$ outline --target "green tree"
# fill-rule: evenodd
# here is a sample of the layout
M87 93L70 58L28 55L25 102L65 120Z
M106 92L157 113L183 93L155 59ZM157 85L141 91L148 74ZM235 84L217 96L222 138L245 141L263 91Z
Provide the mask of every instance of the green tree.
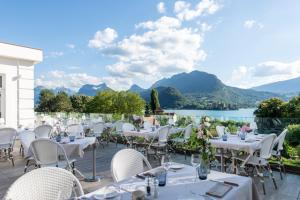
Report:
M68 93L63 92L59 92L55 97L53 103L53 109L54 107L53 111L56 112L71 112L73 110L71 101L70 100L67 94Z
M121 91L122 92L110 91L106 90L108 91L103 91L98 93L87 105L87 111L93 113L99 113L120 114L142 114L145 107L145 101L136 93Z
M286 102L285 109L285 114L284 112L285 117L292 118L299 118L300 116L300 96L295 96L297 97L293 97L287 104Z
M50 90L46 89L42 89L39 96L39 100L38 105L35 110L38 112L53 112L54 110L53 103L55 98L55 94Z
M88 103L92 100L92 97L83 95L74 95L70 96L70 99L73 109L74 112L78 112L82 113L87 111L87 107L86 109Z
M151 92L150 106L151 106L152 113L155 114L155 111L160 108L160 105L158 97L158 93L156 89L152 89Z
M258 106L258 107L254 112L254 113L256 116L257 117L264 117L277 118L284 117L285 107L286 107L286 103L280 99L276 98L270 98L272 99L265 100L261 102Z
M146 103L145 110L145 116L149 116L150 114L150 107L149 103Z
M125 108L127 109L123 111L126 114L133 114L142 115L144 111L145 107L145 102L137 93L129 92L125 92L126 96L125 97L125 101L127 105Z

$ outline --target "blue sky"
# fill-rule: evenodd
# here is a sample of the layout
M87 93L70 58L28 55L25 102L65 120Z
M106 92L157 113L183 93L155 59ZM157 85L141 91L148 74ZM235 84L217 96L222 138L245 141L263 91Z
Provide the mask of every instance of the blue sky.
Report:
M35 1L31 0L23 1L11 0L1 2L0 13L1 30L0 35L0 41L26 45L43 49L44 55L44 61L36 66L35 72L36 84L51 87L65 86L75 90L85 83L97 84L105 82L114 89L128 89L131 84L135 83L143 87L148 87L157 80L177 73L198 70L216 74L225 84L246 88L269 82L288 79L300 76L300 32L299 19L300 1L294 0L281 1L265 0L245 0L241 1L227 0L201 0L174 1L138 0L118 1L114 0L66 1Z

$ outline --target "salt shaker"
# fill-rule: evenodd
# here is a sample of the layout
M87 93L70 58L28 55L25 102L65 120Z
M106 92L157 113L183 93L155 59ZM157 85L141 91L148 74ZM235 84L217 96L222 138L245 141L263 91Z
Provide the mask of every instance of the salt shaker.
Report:
M157 179L155 178L153 181L153 186L154 184L153 191L153 199L156 199L154 200L158 199L158 185L159 183Z

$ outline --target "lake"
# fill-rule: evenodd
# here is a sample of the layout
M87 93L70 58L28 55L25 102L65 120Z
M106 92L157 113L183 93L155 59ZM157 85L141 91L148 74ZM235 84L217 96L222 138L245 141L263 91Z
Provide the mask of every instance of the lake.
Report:
M253 113L256 108L246 108L248 109L230 110L163 110L166 112L173 112L180 116L192 116L197 121L203 116L208 116L216 119L225 120L231 120L249 122L253 122L255 117Z

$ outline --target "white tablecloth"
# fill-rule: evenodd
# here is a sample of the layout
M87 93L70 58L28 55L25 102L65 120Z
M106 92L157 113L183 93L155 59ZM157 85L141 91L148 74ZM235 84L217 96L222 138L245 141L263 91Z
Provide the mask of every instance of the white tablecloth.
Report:
M239 136L235 135L228 135L227 141L223 141L222 138L215 139L211 139L210 141L212 146L217 148L221 148L225 149L232 150L244 151L250 154L252 154L257 150L261 148L261 142L263 137L262 135L258 135L248 134L246 138L246 140L241 140Z
M199 194L204 194L212 187L218 183L211 181L212 180L224 181L224 180L239 184L239 187L233 186L232 189L221 199L231 200L235 199L242 200L258 200L259 196L256 187L253 182L251 178L230 174L223 173L215 171L211 171L209 175L207 180L202 181L197 178L195 182L195 170L192 166L185 165L184 168L175 172L169 170L167 177L167 184L163 187L159 187L159 199L169 200L184 199L201 199L201 195L200 197ZM145 181L134 177L116 184L122 188L131 191L144 188L145 184ZM122 194L122 200L131 199L131 195L121 190ZM90 197L101 192L101 189L88 194L87 193L86 197ZM217 199L216 197L211 199Z
M152 129L142 129L139 131L135 130L129 131L123 131L123 133L122 134L127 137L142 137L148 140L154 138L154 137L158 137L158 129L155 129L153 132ZM178 128L172 127L169 132L170 136L172 134L177 134L175 133L181 132L185 129L183 128Z
M69 138L63 138L61 142L61 144L63 147L68 157L74 157L78 156L83 157L84 153L84 149L85 149L90 145L94 144L98 140L94 137L84 137L86 138L79 139L75 139L75 141L73 142L69 142ZM19 138L24 150L24 153L25 157L29 157L32 156L32 153L29 148L31 143L35 138L34 136L34 132L30 131L23 131L19 133Z

